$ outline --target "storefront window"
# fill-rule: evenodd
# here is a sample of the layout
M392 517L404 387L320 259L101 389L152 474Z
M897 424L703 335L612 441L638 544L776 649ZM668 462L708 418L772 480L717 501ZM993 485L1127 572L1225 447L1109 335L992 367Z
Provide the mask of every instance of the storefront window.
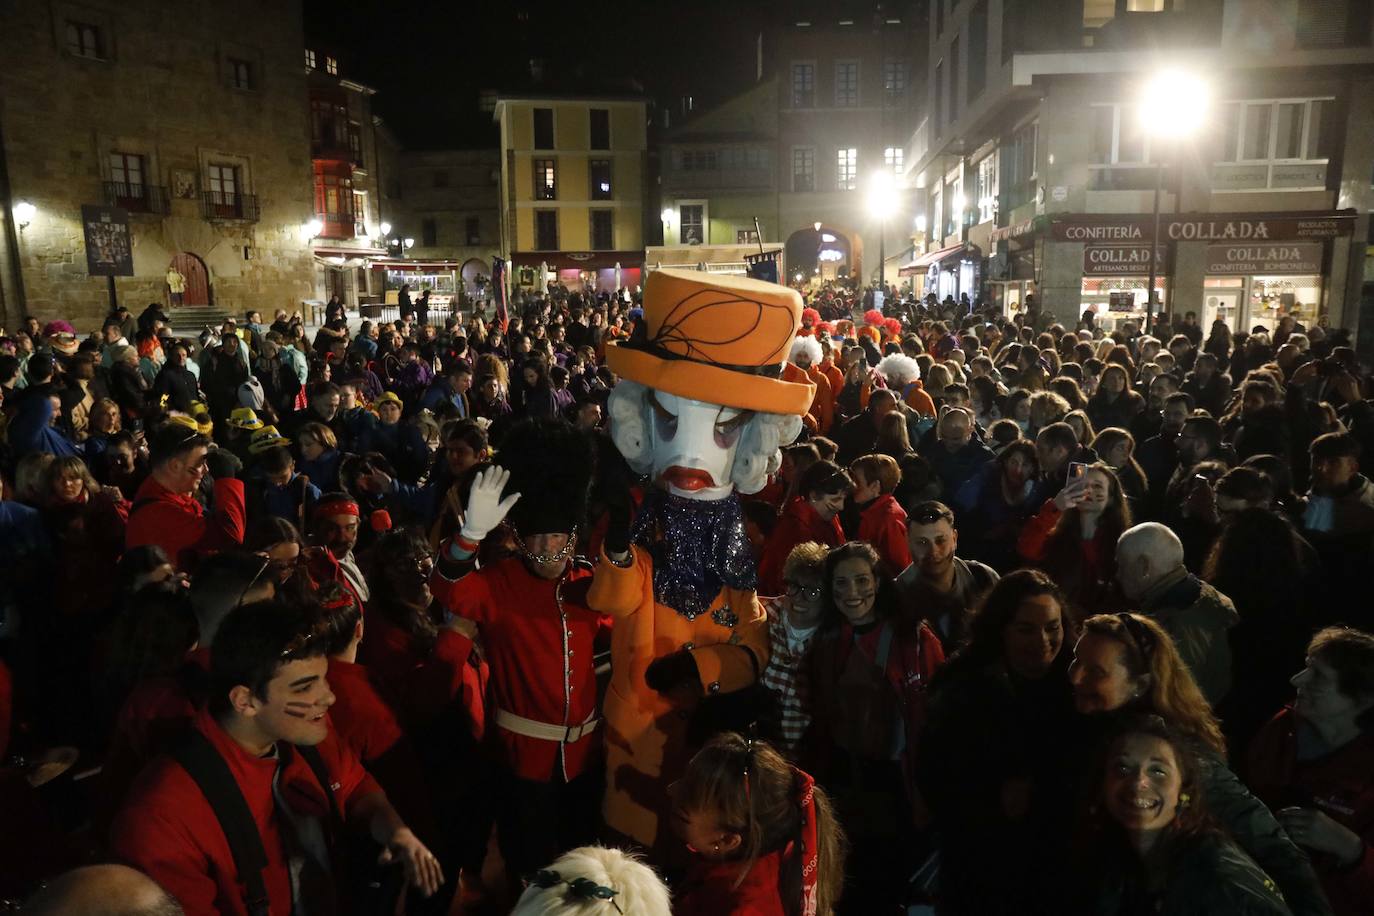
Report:
M1246 329L1262 326L1269 332L1277 326L1279 318L1285 315L1292 315L1301 323L1310 325L1316 322L1321 301L1322 281L1321 276L1256 276L1251 278Z
M1146 311L1148 278L1143 277L1085 277L1082 281L1080 310L1091 309L1097 314L1099 324L1107 331L1114 330L1127 320L1142 322ZM1162 276L1156 279L1156 310L1167 310L1169 299L1168 283Z

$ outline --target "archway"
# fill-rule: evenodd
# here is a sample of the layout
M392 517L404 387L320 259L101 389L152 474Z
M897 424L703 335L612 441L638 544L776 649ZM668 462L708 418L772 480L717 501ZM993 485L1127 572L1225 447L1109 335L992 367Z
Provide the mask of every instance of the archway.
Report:
M785 260L789 274L784 282L796 283L800 273L802 283L858 276L862 265L862 243L857 234L822 223L818 227L814 225L792 232L785 244Z
M197 255L182 251L173 256L170 267L183 277L184 287L180 304L172 300L173 305L188 306L210 306L213 302L207 267Z
M490 267L484 260L477 258L471 258L464 262L460 272L465 290L469 296L477 296L480 291L476 282L478 277L486 277L489 273Z

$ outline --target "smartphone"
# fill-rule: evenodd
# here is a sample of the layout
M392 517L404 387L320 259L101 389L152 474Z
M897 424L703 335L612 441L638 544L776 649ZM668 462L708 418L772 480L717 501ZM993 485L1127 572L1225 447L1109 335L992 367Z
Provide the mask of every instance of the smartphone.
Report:
M1071 462L1068 466L1066 480L1066 484L1071 484L1085 476L1088 464L1080 462Z

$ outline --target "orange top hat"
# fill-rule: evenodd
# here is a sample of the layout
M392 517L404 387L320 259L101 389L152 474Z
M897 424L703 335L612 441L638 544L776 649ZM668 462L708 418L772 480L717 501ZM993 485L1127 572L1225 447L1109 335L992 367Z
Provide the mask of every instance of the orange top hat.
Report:
M629 380L679 396L744 410L800 415L807 412L814 396L815 384L784 381L781 375L800 321L803 302L797 292L787 287L750 278L663 267L651 273L644 284L643 315L630 340L606 346L606 363L615 373Z

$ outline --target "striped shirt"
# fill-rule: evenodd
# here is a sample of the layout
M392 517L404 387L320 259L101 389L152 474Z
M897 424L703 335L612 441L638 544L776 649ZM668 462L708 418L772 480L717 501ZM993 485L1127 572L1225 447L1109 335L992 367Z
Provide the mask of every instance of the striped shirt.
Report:
M761 677L762 684L776 696L779 707L782 742L788 751L795 751L809 727L812 719L809 681L805 667L809 651L814 641L815 630L798 640L791 636L785 623L786 611L780 598L760 599L768 617L770 660Z

